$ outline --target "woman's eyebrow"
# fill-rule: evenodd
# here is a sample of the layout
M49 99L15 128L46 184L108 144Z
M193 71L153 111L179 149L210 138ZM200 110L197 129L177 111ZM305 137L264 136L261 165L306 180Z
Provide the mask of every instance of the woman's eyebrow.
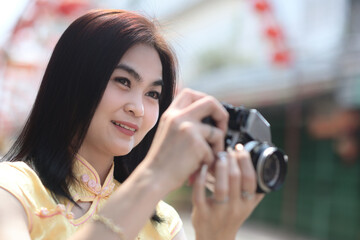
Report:
M125 64L123 64L119 63L121 64L117 65L115 69L121 69L127 72L132 76L138 81L141 82L142 80L141 76L131 67Z
M141 82L142 80L141 76L140 75L136 70L129 66L125 64L121 63L118 65L117 65L115 69L121 69L125 71L131 75L131 76L135 78L136 81ZM155 81L150 85L157 86L163 86L163 84L164 84L162 79L160 79Z
M155 86L159 86L163 87L164 83L162 79L160 79L155 81L150 85Z

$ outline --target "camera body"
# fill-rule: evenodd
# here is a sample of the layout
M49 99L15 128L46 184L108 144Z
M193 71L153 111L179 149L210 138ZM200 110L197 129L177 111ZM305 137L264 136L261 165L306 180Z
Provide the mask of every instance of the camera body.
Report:
M271 136L270 125L262 115L255 109L248 109L244 107L235 107L224 102L223 105L229 114L228 129L225 139L225 149L229 147L234 148L237 143L241 143L250 154L253 165L256 172L257 180L257 193L266 193L280 189L284 182L287 170L288 157L272 143ZM203 122L215 125L214 121L210 118L205 118Z

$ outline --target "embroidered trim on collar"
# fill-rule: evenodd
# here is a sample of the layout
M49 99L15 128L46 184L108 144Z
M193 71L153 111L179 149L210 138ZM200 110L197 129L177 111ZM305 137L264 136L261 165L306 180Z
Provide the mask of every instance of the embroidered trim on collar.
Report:
M78 153L74 165L74 170L75 176L79 184L73 184L70 188L70 193L72 197L73 197L75 201L94 201L94 199L98 197L103 198L107 198L113 191L115 185L113 176L114 168L114 163L112 166L106 179L101 187L100 178L95 169L81 156Z

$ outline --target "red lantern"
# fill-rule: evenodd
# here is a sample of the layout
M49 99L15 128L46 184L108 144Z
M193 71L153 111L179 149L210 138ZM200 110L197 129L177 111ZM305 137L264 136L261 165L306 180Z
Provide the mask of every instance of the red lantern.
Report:
M290 63L290 55L288 51L280 51L276 52L273 56L273 62L279 64L286 64Z
M64 0L59 4L57 9L58 11L59 12L64 15L68 15L72 14L72 13L84 8L88 5L85 1L81 0Z
M266 12L264 11L269 10L270 7L267 1L263 0L259 0L255 2L254 6L256 10L256 11L261 12Z
M266 30L266 36L272 39L276 39L281 37L281 32L279 27L268 27Z

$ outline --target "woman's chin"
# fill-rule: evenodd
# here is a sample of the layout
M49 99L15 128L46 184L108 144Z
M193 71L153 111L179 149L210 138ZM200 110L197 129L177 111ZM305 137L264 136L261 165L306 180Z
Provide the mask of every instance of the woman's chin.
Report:
M123 156L129 154L133 148L132 147L130 148L131 147L126 148L122 147L120 148L116 148L113 152L115 157L116 156Z
M130 151L124 151L120 152L118 151L114 153L114 156L118 156L118 157L127 155Z

